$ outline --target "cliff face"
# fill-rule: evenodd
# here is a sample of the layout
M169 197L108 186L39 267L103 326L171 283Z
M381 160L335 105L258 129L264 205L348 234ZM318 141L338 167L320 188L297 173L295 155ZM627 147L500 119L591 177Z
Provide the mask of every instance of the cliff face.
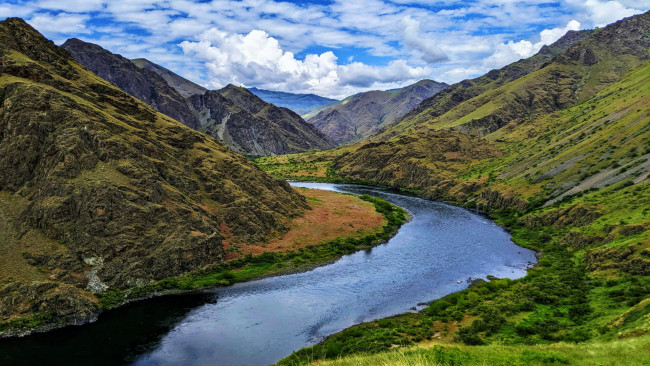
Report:
M77 61L102 78L114 84L124 91L152 106L162 113L177 120L194 129L205 132L218 139L235 151L250 155L272 155L298 152L313 149L323 149L334 147L330 140L294 112L265 102L245 89L229 86L219 91L209 91L160 66L143 59L129 60L106 50L97 45L70 38L63 46Z
M0 241L4 252L0 272L0 321L34 315L64 323L93 316L98 311L93 293L110 288L127 288L220 262L224 257L222 242L224 230L243 241L254 242L286 229L289 218L301 214L307 206L304 198L290 188L287 183L270 178L242 157L207 135L197 132L165 116L90 72L20 19L12 18L0 22L0 188Z
M406 87L392 91L371 91L357 94L349 97L322 110L308 121L337 143L345 143L367 137L384 127L388 126L400 117L417 106L420 102L444 89L448 84L427 80L423 80Z

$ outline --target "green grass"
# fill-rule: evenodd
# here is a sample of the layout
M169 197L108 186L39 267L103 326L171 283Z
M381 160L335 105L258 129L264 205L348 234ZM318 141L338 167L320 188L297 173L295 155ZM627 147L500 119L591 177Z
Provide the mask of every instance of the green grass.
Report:
M647 264L650 257L650 181L639 174L626 175L643 167L645 157L650 151L650 64L646 64L585 102L552 114L538 117L516 128L498 132L491 140L499 139L503 155L473 163L453 172L457 179L448 194L436 197L470 208L489 209L491 218L511 231L513 241L519 245L536 250L540 256L538 264L523 278L517 280L495 279L477 282L465 290L435 301L418 314L404 314L352 327L330 337L317 345L300 350L279 363L284 365L305 364L315 360L333 360L343 356L366 355L389 351L397 346L414 346L432 339L458 344L466 364L509 364L544 363L523 358L524 350L529 358L531 350L557 348L559 359L550 363L582 362L580 358L569 355L596 344L598 356L618 339L643 336L650 333L650 271ZM528 204L520 208L491 206L482 194L487 189L515 196ZM580 184L608 170L614 172L613 178L601 185ZM487 176L479 189L468 194L462 193L463 184L479 181ZM377 145L376 150L400 147L400 138L395 138L387 144ZM432 187L414 185L408 188L418 194L430 192ZM359 364L372 364L378 359L353 358ZM561 196L561 188L579 187L574 193ZM419 350L404 363L420 359ZM603 364L623 362L613 356ZM591 364L596 356L578 364ZM429 163L441 166L434 158ZM362 153L371 156L365 148Z
M568 343L557 343L550 345L522 346L513 346L495 345L470 347L466 346L428 345L381 353L373 355L345 357L335 360L319 363L320 366L389 366L420 366L483 365L523 366L530 365L600 365L604 366L625 365L645 365L650 364L650 335L638 338L624 339L608 342L590 342L578 344Z

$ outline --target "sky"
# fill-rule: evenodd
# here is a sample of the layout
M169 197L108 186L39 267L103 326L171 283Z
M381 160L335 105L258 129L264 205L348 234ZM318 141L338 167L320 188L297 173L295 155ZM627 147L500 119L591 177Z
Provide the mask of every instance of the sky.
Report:
M131 58L144 57L210 89L220 88L228 84L298 93L311 93L339 99L362 91L397 88L425 79L454 83L533 55L544 45L553 43L568 31L602 27L617 20L650 10L650 0L528 0L459 1L445 0L321 0L299 1L261 0L109 0L0 0L0 18L21 17L58 45L73 37L98 44L112 52Z

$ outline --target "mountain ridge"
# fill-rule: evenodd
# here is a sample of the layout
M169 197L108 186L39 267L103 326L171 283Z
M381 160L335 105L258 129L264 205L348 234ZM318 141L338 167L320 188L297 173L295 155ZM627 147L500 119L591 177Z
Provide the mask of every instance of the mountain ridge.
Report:
M162 67L142 59L136 59L143 67L119 55L114 54L94 44L71 38L62 45L79 62L101 77L115 84L123 90L169 116L182 122L194 129L207 133L225 143L236 152L249 155L271 155L303 151L315 148L324 149L333 147L332 143L322 134L293 112L281 111L277 107L263 101L250 93L239 90L230 98L218 98L215 93L223 94L230 89L224 88L223 92L207 90L194 95L193 91L202 91L197 85ZM252 105L257 109L267 108L271 113L248 112ZM173 85L189 97L184 97Z
M398 118L417 106L421 101L445 88L447 84L425 79L394 91L384 91L374 90L356 94L348 97L340 102L327 105L315 115L309 118L308 122L314 125L337 143L342 144L368 137L381 128L391 124Z
M247 89L265 101L274 105L287 108L302 116L306 115L316 108L328 104L339 101L338 100L321 96L311 93L304 94L298 93L293 93L260 89L255 87L247 88Z

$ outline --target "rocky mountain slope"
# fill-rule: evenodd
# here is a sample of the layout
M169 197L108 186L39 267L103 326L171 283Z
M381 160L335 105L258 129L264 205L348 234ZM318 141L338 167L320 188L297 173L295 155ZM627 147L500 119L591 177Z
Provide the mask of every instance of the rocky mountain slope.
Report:
M189 98L192 107L197 112L202 126L201 130L219 139L236 151L251 155L272 155L314 149L327 149L334 146L323 134L291 110L273 105L265 102L244 88L229 85L222 89L194 95Z
M223 240L225 236L254 243L286 230L290 218L300 215L308 207L305 200L286 183L270 178L247 160L205 134L197 132L162 114L89 71L78 63L62 48L57 47L20 19L10 18L0 22L0 250L0 333L13 325L45 328L86 321L96 316L99 308L95 294L110 289L126 289L223 261L224 255Z
M371 91L357 94L349 97L340 102L329 105L307 121L315 126L333 140L339 144L361 139L369 136L381 128L389 125L398 118L417 106L425 99L443 90L448 85L430 80L423 80L403 88L392 91Z
M244 89L239 89L230 99L219 96L230 91L229 86L220 91L206 91L197 85L158 65L139 59L133 62L119 55L114 54L96 45L71 38L62 45L77 61L101 77L113 83L123 90L157 109L159 111L197 130L205 132L218 139L237 152L250 155L273 155L334 147L330 140L296 114L288 110L265 102Z
M162 113L194 129L198 129L200 124L184 97L173 88L158 74L146 69L141 69L129 60L119 55L110 52L97 45L73 38L66 41L61 47L68 51L77 61L102 78L116 85L129 94L150 105Z
M195 94L204 94L207 90L207 89L195 83L190 81L167 69L144 58L138 58L131 60L133 63L140 68L146 69L154 72L160 76L173 88L184 97L189 97Z
M300 115L304 115L317 108L332 103L338 102L338 100L324 97L313 94L300 94L283 92L260 89L253 87L248 89L249 91L265 101L280 107L284 107L289 109Z

